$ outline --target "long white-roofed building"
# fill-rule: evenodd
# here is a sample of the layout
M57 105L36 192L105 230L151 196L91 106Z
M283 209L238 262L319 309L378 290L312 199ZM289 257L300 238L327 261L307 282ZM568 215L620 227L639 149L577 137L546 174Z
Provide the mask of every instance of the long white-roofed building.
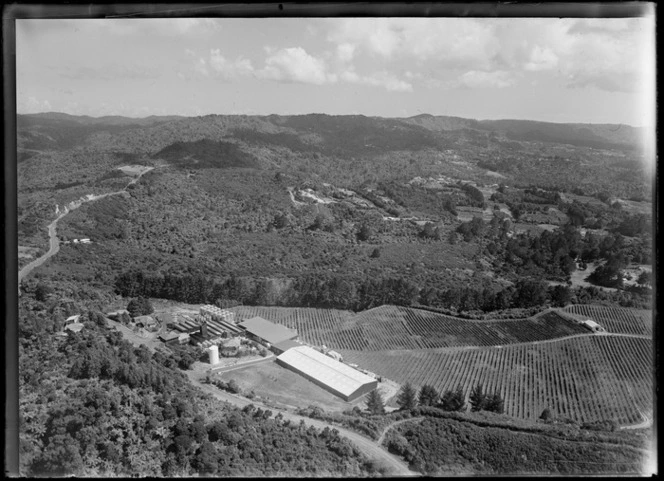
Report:
M327 390L347 401L352 401L377 388L378 383L376 379L366 375L347 365L323 354L307 346L291 347L276 358L277 363L299 374Z

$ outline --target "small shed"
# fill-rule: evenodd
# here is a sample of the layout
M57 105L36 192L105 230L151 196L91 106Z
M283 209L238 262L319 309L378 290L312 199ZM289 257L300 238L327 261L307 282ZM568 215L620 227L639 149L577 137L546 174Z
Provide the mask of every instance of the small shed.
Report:
M71 316L65 320L64 325L67 326L78 322L80 315L74 315L72 316Z
M164 334L159 335L159 339L166 344L174 344L178 342L180 333L172 331L169 332Z
M593 320L587 319L582 322L583 325L587 328L596 333L599 332L606 332L606 331L603 327Z
M65 326L65 330L68 330L74 332L79 332L83 329L84 325L81 323L76 322L68 324Z

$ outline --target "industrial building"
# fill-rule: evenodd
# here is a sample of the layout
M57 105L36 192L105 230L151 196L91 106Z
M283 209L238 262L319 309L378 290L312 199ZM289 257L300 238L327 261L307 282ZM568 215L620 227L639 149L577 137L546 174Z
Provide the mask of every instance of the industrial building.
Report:
M269 346L289 340L295 340L298 336L297 331L278 324L273 323L260 317L254 317L240 322L238 327L242 328L247 336L259 342L265 343Z
M272 349L275 354L279 355L288 350L289 349L302 346L300 342L293 340L286 340L272 345Z
M347 401L352 401L368 393L377 388L378 381L350 367L307 346L291 347L276 358L277 363L293 371Z
M207 317L212 320L220 321L224 321L228 322L235 323L235 314L232 312L218 307L213 305L203 305L200 309L200 316Z

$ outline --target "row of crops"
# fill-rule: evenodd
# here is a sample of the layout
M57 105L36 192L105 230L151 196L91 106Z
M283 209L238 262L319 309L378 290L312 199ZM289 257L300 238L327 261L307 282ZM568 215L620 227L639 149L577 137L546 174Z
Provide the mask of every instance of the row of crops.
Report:
M642 413L652 413L653 397L653 375L652 340L619 336L587 336L527 345L458 349L440 351L424 350L402 351L342 351L346 361L356 363L374 372L400 383L410 382L418 388L427 383L440 391L452 390L460 383L468 396L474 384L481 383L486 391L499 392L505 400L505 414L524 419L537 419L546 407L558 416L581 422L604 420L614 420L622 424L638 423L643 420Z
M375 351L476 346L492 346L534 342L582 334L587 336L590 332L581 325L560 315L554 311L548 311L532 318L512 320L478 321L467 320L419 309L393 306L383 306L358 313L330 309L239 306L231 309L239 320L258 316L297 330L302 340L315 345L326 345L334 349L371 350Z
M579 317L591 319L597 322L605 328L608 332L615 333L643 335L652 335L652 320L653 312L650 310L641 310L625 308L588 305L573 305L565 308L563 311Z
M570 321L551 311L529 319L475 322L415 309L399 308L403 312L407 328L414 334L420 337L422 347L427 348L454 347L459 346L488 346L539 341L581 334L588 334L588 330L579 324Z

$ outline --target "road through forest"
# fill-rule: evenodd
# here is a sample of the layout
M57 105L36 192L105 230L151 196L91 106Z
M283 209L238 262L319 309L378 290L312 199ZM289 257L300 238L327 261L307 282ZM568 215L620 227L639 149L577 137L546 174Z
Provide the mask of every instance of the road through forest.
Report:
M60 215L48 226L49 240L49 249L45 254L26 265L18 272L18 280L19 284L26 277L36 268L42 265L59 251L59 240L57 236L57 223L65 216L85 203L98 200L107 197L124 193L129 186L137 182L144 174L154 168L150 168L141 172L125 186L122 190L91 197L82 201L64 213Z

